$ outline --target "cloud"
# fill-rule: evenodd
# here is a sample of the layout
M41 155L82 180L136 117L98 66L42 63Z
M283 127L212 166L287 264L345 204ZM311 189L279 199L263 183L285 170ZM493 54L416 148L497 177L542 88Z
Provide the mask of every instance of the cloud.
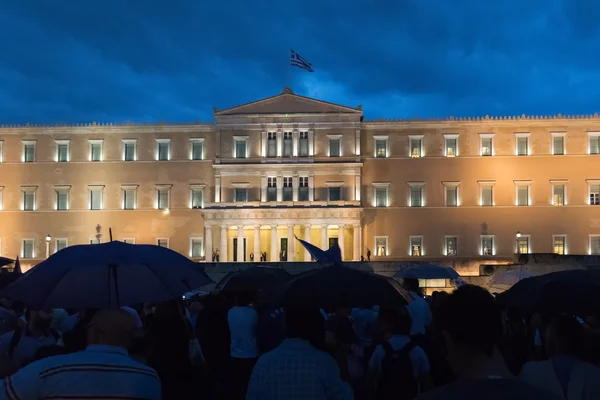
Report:
M544 0L507 0L503 2L416 0L401 1L383 0L344 3L312 0L278 2L267 0L218 2L138 0L106 0L99 2L40 0L22 0L5 4L0 15L0 35L4 38L0 55L0 123L40 123L100 121L182 121L212 119L212 107L224 108L278 93L288 84L298 93L352 106L362 104L367 118L462 115L579 114L595 112L600 76L597 67L600 61L598 23L600 11L592 1ZM288 67L289 48L293 48L315 65L315 74Z

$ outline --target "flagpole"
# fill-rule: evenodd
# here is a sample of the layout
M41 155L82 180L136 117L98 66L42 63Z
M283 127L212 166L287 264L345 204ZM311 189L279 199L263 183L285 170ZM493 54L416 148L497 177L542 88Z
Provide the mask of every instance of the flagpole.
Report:
M289 58L287 63L287 67L286 80L285 87L291 88L291 79L292 69L291 58ZM290 49L290 55L293 50Z

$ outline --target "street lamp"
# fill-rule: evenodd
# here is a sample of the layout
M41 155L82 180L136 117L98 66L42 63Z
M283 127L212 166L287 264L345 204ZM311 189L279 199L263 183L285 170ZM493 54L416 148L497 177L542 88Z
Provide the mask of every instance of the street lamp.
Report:
M46 258L49 258L50 252L50 246L51 238L50 234L47 234L45 239L46 245Z
M519 254L520 254L520 241L521 235L520 231L517 231L516 236L516 241L517 249L516 253Z

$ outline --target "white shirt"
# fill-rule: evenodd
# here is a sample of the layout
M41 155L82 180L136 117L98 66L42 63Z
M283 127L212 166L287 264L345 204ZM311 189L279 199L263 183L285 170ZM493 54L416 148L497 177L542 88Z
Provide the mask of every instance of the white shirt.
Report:
M410 292L413 298L413 300L406 306L412 320L412 325L410 335L414 335L425 334L426 330L424 329L431 324L432 320L432 314L428 304L423 298L414 292Z
M230 309L228 313L228 321L231 337L230 357L235 358L254 358L258 357L258 349L256 335L256 331L258 320L257 312L253 308L247 307L239 307L237 306Z

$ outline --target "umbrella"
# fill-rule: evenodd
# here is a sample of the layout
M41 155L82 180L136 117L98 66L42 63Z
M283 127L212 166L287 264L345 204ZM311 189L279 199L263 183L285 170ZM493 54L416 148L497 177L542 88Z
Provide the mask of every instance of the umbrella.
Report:
M163 301L180 297L191 289L213 282L208 276L190 260L177 252L162 247L151 245L134 245L116 241L103 244L70 246L56 253L27 272L1 292L0 296L15 300L19 300L38 308L80 308L84 307L103 308L110 308L136 304L148 301Z
M0 257L0 267L3 267L7 265L11 264L15 262L16 261L5 257Z
M394 277L397 278L430 279L458 279L460 276L453 268L432 264L422 263L424 264L415 264L398 270Z
M262 266L258 266L239 271L235 271L228 273L216 286L224 292L255 292L262 289L266 289L274 285L287 281L291 276L288 272L280 268Z
M378 305L382 307L398 307L408 304L411 300L410 294L397 282L391 278L382 276L377 274L339 265L311 270L295 276L283 285L279 292L282 305L287 306L313 306L325 308L341 306L352 307L358 307L368 305Z
M566 270L523 279L508 290L497 295L496 299L499 304L516 307L528 312L557 313L561 312L581 315L596 314L600 309L600 271L592 270Z
M489 287L503 289L507 289L511 287L523 279L532 277L536 275L532 272L528 270L524 270L519 267L519 269L515 269L499 273L494 275L490 280L488 284Z

